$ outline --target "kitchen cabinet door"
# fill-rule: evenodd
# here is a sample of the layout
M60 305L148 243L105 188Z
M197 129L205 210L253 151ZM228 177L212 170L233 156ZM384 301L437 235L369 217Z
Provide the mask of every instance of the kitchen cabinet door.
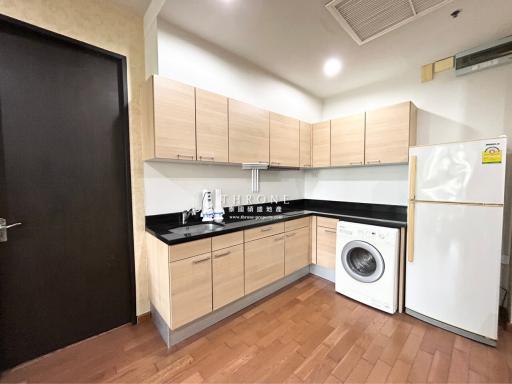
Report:
M285 247L284 234L279 234L245 243L245 294L248 294L268 285L284 276L284 255Z
M365 163L369 164L404 163L408 162L408 154L409 146L415 145L416 137L416 108L412 102L406 102L400 104L372 111L366 113L365 155Z
M213 252L212 256L213 270L213 308L214 310L224 306L244 296L244 244L239 245L223 249Z
M364 165L365 113L361 113L356 115L331 120L331 166L343 166Z
M154 76L148 80L153 88L153 119L154 127L145 127L150 130L154 128L154 142L147 145L154 145L154 158L163 159L186 160L196 160L196 138L195 129L196 125L195 116L195 89L191 86L158 76Z
M229 103L229 162L234 163L260 162L265 163L269 163L269 112L230 98Z
M285 233L285 275L288 275L310 264L310 226L291 231Z
M212 272L211 253L204 254L170 263L171 321L171 329L173 330L211 312L212 310Z
M311 229L310 227L311 235L311 248L310 252L311 258L311 264L317 264L317 217L312 215L311 220Z
M300 124L298 120L271 112L270 115L270 164L274 166L295 167L299 167L299 163L300 147L299 143L300 139Z
M313 124L312 128L313 146L312 157L313 163L313 167L330 167L330 121L325 121L317 124Z
M300 124L300 167L304 168L308 168L312 167L312 125L301 121Z
M197 160L203 161L224 162L228 162L228 101L227 97L209 92L201 89L196 89L196 123L197 145Z
M282 221L281 223L277 223L269 225L263 226L258 227L250 229L244 231L244 236L245 242L249 242L255 240L284 232L284 224Z
M336 229L317 226L317 265L330 269L335 270L336 250Z

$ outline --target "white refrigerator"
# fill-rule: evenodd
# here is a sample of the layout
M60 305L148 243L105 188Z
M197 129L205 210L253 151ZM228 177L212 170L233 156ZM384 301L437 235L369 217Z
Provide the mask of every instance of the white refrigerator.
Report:
M499 137L494 139L426 146L411 147L409 155L409 196L405 303L407 313L428 322L454 332L490 345L495 345L497 340L501 258L506 156L506 137Z

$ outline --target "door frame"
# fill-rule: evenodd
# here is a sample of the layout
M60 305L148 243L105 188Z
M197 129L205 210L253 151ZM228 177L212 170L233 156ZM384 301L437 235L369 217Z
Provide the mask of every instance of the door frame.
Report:
M44 39L58 41L86 51L93 52L103 55L115 60L117 63L120 74L119 86L120 90L120 107L123 130L124 169L126 182L125 188L127 203L126 210L127 226L126 230L129 238L130 239L126 245L126 253L129 260L129 268L130 274L129 278L130 290L130 318L132 324L137 324L136 307L135 263L134 254L134 240L132 198L131 175L130 140L129 111L128 104L127 61L126 56L80 41L58 33L50 31L14 18L0 14L0 23L6 24L36 33Z

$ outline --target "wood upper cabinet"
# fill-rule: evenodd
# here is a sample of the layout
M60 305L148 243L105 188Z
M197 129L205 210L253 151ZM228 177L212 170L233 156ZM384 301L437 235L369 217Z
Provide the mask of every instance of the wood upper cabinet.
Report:
M278 166L299 167L299 156L300 146L299 142L300 138L300 124L298 120L282 115L270 112L270 164L274 166Z
M288 275L310 264L310 228L309 226L291 231L285 233L285 275Z
M414 104L410 102L406 102L400 104L372 111L366 112L366 123L365 164L401 163L408 162L408 151L410 145L415 145L416 141L416 108Z
M191 86L158 76L152 76L146 83L144 88L143 123L143 149L144 159L155 159L196 160L195 105L195 89Z
M308 168L312 167L312 125L301 121L300 124L300 157L299 164L300 162L300 167L304 168Z
M257 290L276 281L284 276L284 247L285 243L284 238L285 234L279 234L267 237L245 243L245 293L248 294Z
M224 306L244 296L244 245L240 244L213 252L212 268L213 272L213 308L214 310Z
M196 125L197 147L197 160L203 161L228 162L228 101L227 97L196 88Z
M170 271L171 321L171 329L173 330L179 327L211 312L212 310L212 272L211 253L204 254L173 262L171 262L169 267Z
M230 98L229 103L229 162L234 163L259 162L269 163L269 112Z
M361 113L356 115L331 120L331 166L339 166L364 165L365 121L365 113Z
M331 131L330 121L327 121L319 123L313 124L312 129L312 138L313 142L312 159L313 167L330 167L330 150L331 146L330 141L331 136L330 129Z

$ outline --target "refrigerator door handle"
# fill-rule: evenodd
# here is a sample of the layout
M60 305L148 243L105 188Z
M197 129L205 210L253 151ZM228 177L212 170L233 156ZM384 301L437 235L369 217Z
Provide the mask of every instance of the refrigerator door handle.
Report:
M416 194L416 185L417 163L417 156L410 156L409 163L410 164L409 169L409 198L408 196L409 201L414 200L415 200Z
M409 196L408 211L407 246L407 260L412 263L414 260L414 231L415 209L416 185L417 161L417 156L410 156L409 163Z

